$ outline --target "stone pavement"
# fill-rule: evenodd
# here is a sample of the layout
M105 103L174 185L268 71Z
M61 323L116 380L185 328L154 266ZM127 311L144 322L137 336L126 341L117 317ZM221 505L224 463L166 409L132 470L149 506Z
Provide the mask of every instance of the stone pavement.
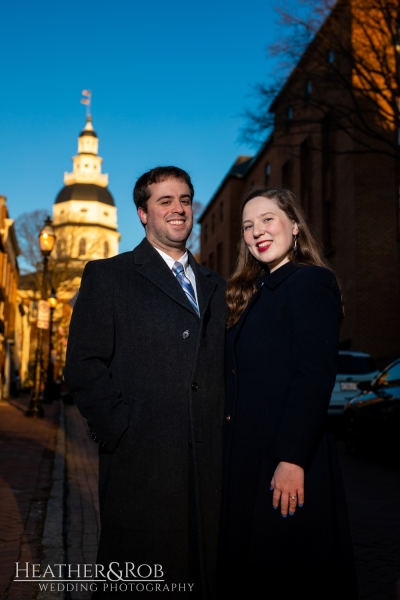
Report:
M25 418L23 412L28 400L23 397L0 404L0 487L1 499L0 522L0 597L12 600L21 598L83 600L90 598L90 592L76 591L39 590L38 583L18 583L15 579L15 562L42 563L42 568L55 563L90 564L95 563L99 531L99 512L97 494L97 446L89 436L86 423L74 406L68 405L64 407L58 402L45 406L46 418L33 420ZM360 596L360 600L400 600L400 469L398 463L388 460L384 455L359 458L346 456L342 440L337 439L348 500L356 560ZM56 424L60 416L58 435Z
M16 562L40 563L42 549L41 544L46 506L50 491L53 461L57 434L57 426L60 407L59 402L46 406L46 417L42 419L26 418L24 412L28 403L26 398L20 398L8 402L0 401L0 596L14 600L32 597L33 585L25 583L19 583L14 580Z

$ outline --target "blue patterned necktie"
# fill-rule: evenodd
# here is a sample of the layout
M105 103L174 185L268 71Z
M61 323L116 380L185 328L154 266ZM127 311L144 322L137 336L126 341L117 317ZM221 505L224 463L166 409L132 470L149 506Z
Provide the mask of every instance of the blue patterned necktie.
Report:
M176 261L173 266L172 270L176 278L183 289L188 299L198 315L200 317L200 313L195 294L193 287L190 281L184 273L184 267L180 262Z

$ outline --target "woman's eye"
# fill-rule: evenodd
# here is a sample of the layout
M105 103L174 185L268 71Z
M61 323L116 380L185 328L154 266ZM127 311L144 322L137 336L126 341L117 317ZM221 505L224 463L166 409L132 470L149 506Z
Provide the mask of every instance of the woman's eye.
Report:
M248 225L244 226L244 231L245 231L251 228L251 225Z
M266 218L265 217L264 222L267 222L273 220L272 218Z

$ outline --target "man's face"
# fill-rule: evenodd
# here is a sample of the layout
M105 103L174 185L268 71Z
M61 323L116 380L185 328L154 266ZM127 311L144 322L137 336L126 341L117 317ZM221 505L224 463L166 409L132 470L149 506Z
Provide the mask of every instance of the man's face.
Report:
M170 178L158 183L149 185L150 195L147 204L147 212L139 207L138 212L140 220L146 227L146 237L153 246L169 254L184 250L186 242L191 232L193 224L192 201L188 185L184 182L174 178Z

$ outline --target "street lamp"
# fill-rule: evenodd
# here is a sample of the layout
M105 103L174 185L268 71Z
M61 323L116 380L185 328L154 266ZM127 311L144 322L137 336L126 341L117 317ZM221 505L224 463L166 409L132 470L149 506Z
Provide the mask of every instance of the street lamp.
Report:
M33 390L28 409L25 414L30 417L32 416L43 417L44 415L41 392L43 381L44 372L43 365L43 333L44 329L48 328L48 316L40 320L40 306L45 310L50 308L46 300L47 292L47 279L48 263L49 257L54 247L56 238L50 217L47 217L43 227L39 235L39 245L43 260L43 269L41 290L37 324L37 329L38 333L34 369L34 383Z
M47 298L50 308L49 335L49 344L48 361L46 382L45 389L45 402L53 402L53 390L54 380L53 373L52 352L53 348L52 339L52 334L53 318L54 310L57 304L57 297L54 288L52 288L50 296Z

